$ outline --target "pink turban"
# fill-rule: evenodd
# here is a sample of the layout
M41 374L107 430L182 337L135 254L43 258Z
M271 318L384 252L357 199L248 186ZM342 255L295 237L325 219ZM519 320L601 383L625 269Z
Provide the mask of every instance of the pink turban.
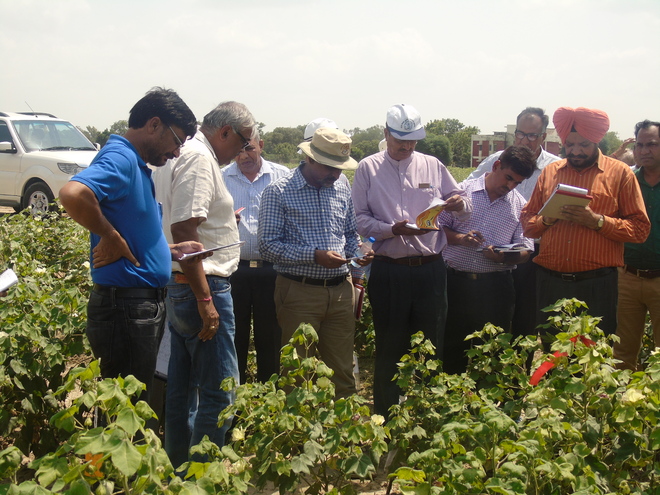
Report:
M572 129L584 138L594 143L599 143L608 131L609 127L609 119L606 113L600 110L590 109L580 107L575 109L567 107L560 107L554 112L553 121L556 130L563 143Z

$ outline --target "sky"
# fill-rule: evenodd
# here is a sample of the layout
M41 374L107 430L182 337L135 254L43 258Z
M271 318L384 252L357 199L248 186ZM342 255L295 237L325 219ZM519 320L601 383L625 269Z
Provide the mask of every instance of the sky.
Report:
M199 119L221 101L233 100L245 103L267 132L278 126L298 126L320 116L335 120L341 129L365 128L384 123L387 109L398 102L415 106L424 121L453 117L486 133L504 130L526 106L541 106L550 116L560 106L597 108L608 112L612 129L622 138L632 136L634 124L642 119L660 120L660 57L656 47L660 28L660 0L254 0L245 2L220 0L0 0L0 54L0 111L38 111L52 113L83 128L93 126L102 131L116 121L127 119L130 107L154 85L175 89Z

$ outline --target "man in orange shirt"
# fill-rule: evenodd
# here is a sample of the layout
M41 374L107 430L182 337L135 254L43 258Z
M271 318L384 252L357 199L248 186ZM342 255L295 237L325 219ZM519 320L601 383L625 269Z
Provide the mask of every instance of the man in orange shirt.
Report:
M607 335L616 331L617 297L617 266L623 266L624 242L642 243L649 234L650 225L638 183L630 167L619 161L603 155L597 145L609 129L609 119L605 111L563 107L554 112L553 123L564 145L566 158L545 167L539 178L533 193L521 216L525 237L541 238L539 255L534 260L540 267L537 273L537 324L545 323L548 315L540 311L560 299L574 297L587 303L590 315L603 317L600 326ZM563 206L560 218L550 218L537 214L554 191L559 183L586 189L593 198L588 206Z

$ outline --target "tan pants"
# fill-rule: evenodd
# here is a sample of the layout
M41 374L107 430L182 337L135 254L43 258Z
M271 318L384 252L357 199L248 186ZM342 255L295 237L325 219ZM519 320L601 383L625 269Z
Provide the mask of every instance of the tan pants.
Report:
M613 346L613 353L615 358L623 361L622 367L633 370L637 370L637 362L643 339L646 314L650 313L653 329L655 347L660 347L660 278L648 279L638 277L619 268L618 291L617 335L621 341Z
M353 305L354 294L350 279L334 287L324 287L305 284L277 276L274 294L278 321L282 330L282 345L287 344L295 331L301 323L310 323L320 338L315 348L326 365L334 371L332 378L335 388L335 397L346 397L357 392L353 372L353 359L355 324Z

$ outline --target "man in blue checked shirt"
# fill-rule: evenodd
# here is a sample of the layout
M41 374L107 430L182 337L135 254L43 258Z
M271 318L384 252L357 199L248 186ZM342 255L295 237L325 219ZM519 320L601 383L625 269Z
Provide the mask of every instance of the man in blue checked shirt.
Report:
M262 196L258 227L259 249L264 260L273 262L277 276L275 290L275 301L278 319L282 332L282 344L286 344L301 323L310 323L319 335L317 349L322 359L334 372L332 379L337 397L346 397L356 392L353 370L353 355L355 323L353 309L353 289L347 259L356 256L358 252L357 226L348 181L339 179L343 170L351 170L357 168L357 162L350 157L351 139L339 130L330 128L319 128L310 142L303 142L298 146L305 156L305 160L290 177L280 179L266 188ZM371 260L360 260L360 264L366 264Z
M221 171L228 190L233 198L234 209L240 221L238 225L240 239L246 243L241 247L239 266L230 278L235 320L235 332L234 341L236 349L241 383L246 383L247 361L251 329L253 333L257 360L257 379L263 383L273 375L279 373L279 363L281 332L277 320L273 296L275 287L276 274L271 263L263 260L259 254L257 240L259 210L262 193L267 186L279 178L290 175L292 171L286 167L263 159L261 153L264 143L256 130L247 147L241 150L232 163Z
M511 146L505 150L494 164L490 173L475 179L469 179L460 184L471 201L473 210L469 220L460 220L444 211L439 218L444 229L448 243L442 253L447 266L448 313L444 337L444 371L448 373L461 373L466 371L467 359L465 353L471 343L464 340L467 335L481 329L489 322L510 332L516 298L513 281L512 271L518 263L524 263L534 249L532 240L523 236L520 214L526 202L524 198L515 188L532 175L536 158L528 148L521 146ZM503 246L515 244L521 249L508 251Z

